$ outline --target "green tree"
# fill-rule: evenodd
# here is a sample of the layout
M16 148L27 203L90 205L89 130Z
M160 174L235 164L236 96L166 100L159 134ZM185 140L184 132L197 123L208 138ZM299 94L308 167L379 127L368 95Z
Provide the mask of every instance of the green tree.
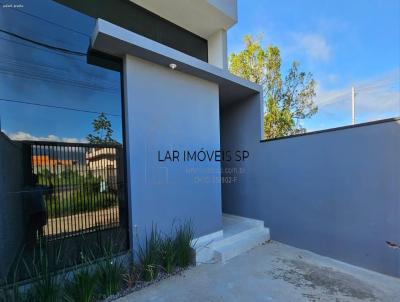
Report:
M314 115L318 109L313 100L315 96L315 88L316 84L311 73L306 73L299 70L299 63L294 60L286 76L283 78L281 72L281 58L279 48L271 45L263 49L261 45L262 40L261 37L254 38L251 36L247 35L244 37L245 49L237 53L230 54L229 59L229 69L233 74L261 85L264 91L264 99L266 111L264 115L264 128L265 138L273 138L288 135L307 132L301 125L301 121Z
M111 123L106 116L104 112L100 113L98 117L93 120L92 124L93 128L93 133L95 134L88 134L87 139L90 143L94 144L111 143L116 143L116 142L112 137L113 132Z

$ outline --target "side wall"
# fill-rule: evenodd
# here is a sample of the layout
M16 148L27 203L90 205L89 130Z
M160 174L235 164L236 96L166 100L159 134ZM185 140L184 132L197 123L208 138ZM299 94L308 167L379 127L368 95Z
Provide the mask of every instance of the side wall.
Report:
M400 243L400 120L392 120L386 122L264 142L260 143L255 133L259 133L259 125L255 121L257 109L254 101L245 101L221 113L222 135L222 149L248 148L250 155L250 159L240 165L244 170L236 185L223 185L223 212L264 220L266 226L270 228L273 239L356 265L394 276L400 276L400 250L388 247L386 241ZM232 164L225 163L223 167L232 167ZM250 133L246 137L243 133Z
M24 240L24 227L23 196L22 192L24 185L24 157L22 144L12 141L2 133L0 131L0 244L0 278L3 279L7 273L11 265L21 250Z
M196 182L196 176L206 169L217 169L221 166L216 162L183 162L181 153L185 150L220 150L219 121L219 96L217 85L163 66L158 65L127 55L124 64L125 98L125 112L127 148L129 196L131 208L131 224L134 229L132 240L143 238L145 232L151 230L152 222L157 223L157 227L165 232L170 232L173 222L191 219L195 228L196 236L200 236L221 230L221 186L217 183ZM176 150L180 152L179 161L168 161L160 162L158 152L160 151L160 159L164 158L166 152ZM194 173L191 168L200 170Z

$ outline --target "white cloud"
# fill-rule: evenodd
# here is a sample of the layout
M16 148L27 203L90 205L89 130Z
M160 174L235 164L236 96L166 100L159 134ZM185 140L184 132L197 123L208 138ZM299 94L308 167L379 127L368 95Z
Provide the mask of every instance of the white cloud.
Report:
M338 82L339 78L337 74L329 74L326 76L328 83L332 84L336 84Z
M321 61L328 61L331 56L331 48L324 36L319 34L311 33L293 33L293 46L291 47L294 51L298 51L302 52L311 59Z
M59 137L50 133L48 136L35 136L29 133L21 131L17 131L19 132L6 134L13 140L24 140L45 141L55 141L59 142L76 143L85 143L88 141L84 138L79 139L77 138Z

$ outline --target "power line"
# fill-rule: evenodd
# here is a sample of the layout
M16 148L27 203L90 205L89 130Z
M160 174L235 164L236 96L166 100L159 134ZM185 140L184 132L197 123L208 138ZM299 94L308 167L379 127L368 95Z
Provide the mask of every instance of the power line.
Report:
M383 83L364 85L356 87L355 88L357 89L357 93L364 93L362 94L385 92L385 90L389 88L394 84L396 84L400 82L398 81L388 81L384 83ZM346 99L351 96L351 92L349 91L344 91L335 95L327 98L317 103L321 106L329 105Z
M44 62L39 63L32 60L28 61L21 58L18 58L18 60L11 56L3 55L5 54L0 53L0 65L1 63L8 64L12 64L21 66L25 66L24 65L28 67L28 65L32 66L32 68L38 68L36 67L47 68L56 71L65 71L63 70L65 69L58 66L42 63Z
M119 91L117 86L108 86L98 85L98 81L95 83L88 81L82 81L58 76L64 72L53 73L47 70L43 70L44 64L34 64L38 66L32 69L26 70L23 65L19 64L19 60L15 62L17 63L5 62L5 64L17 66L17 68L13 67L9 68L0 68L0 74L4 74L26 78L31 79L44 80L60 84L64 84L71 85L77 87L90 89L104 91L108 91L114 94ZM64 53L60 53L37 47L30 45L25 44L20 42L0 37L1 40L3 40L21 45L21 46L33 48L42 51L56 54L57 55L65 56L69 59L77 60L81 62L81 57L74 57L68 56ZM61 69L53 66L47 65L46 67L54 69ZM28 63L26 64L33 65L32 63ZM60 70L64 71L63 69ZM1 60L0 63L1 66Z
M115 94L119 92L118 86L109 86L99 85L95 83L88 81L83 81L79 80L71 79L67 77L61 77L53 72L36 70L34 69L29 69L27 70L22 67L15 67L7 68L7 66L3 67L0 61L0 74L15 76L30 79L37 80L41 80L53 83L64 85L88 89L93 90L101 91L113 94Z
M5 71L0 70L0 74L9 75L13 76L20 77L32 80L45 81L61 85L66 85L69 87L75 87L92 90L100 91L105 93L114 94L118 94L118 89L109 88L105 87L92 85L83 83L77 83L70 80L56 79L53 80L49 78L45 78L43 77L26 74L16 73Z
M32 79L37 79L37 78L52 82L58 82L70 84L77 84L80 86L102 90L107 90L115 92L119 92L119 88L120 86L112 82L98 78L94 81L88 80L80 80L75 77L73 78L69 77L70 72L66 72L65 68L49 65L30 62L21 60L21 62L16 60L10 59L2 60L0 57L0 73L3 71L12 75L25 77L25 75L28 77L32 77Z
M366 86L362 86L362 88L358 88L358 91L367 91L378 90L382 90L386 88L386 89L394 86L400 83L399 81L393 81L389 82L380 84L373 85L375 84L368 85Z
M81 112L87 113L98 114L103 113L106 115L118 117L122 116L118 114L117 114L102 112L93 111L81 109L70 107L60 106L44 104L37 103L26 101L11 99L0 98L0 101L14 103L21 104L32 105L42 107L59 109L66 110Z
M66 57L66 58L75 60L80 61L81 61L82 57L80 56L70 56L65 53L57 52L53 51L55 50L50 51L49 49L45 49L31 45L9 39L3 38L5 37L0 37L0 39L5 41L14 43L25 47L29 47L35 49L45 52L57 55Z
M37 41L22 36L2 29L0 29L0 32L4 33L8 35L19 39L25 41L50 49L61 52L67 54L82 56L86 56L86 53L84 53L67 49L51 45Z
M36 18L45 22L59 27L64 29L90 38L90 35L87 34L76 30L62 25L51 21L25 11L19 10L21 9L11 7L11 9L12 9L20 13ZM0 2L0 4L4 5L4 3Z
M323 100L318 102L318 104L322 106L332 104L344 99L344 98L349 96L351 94L348 92L343 92L338 94L327 98Z
M67 75L71 72L67 72L65 67L57 66L50 64L46 64L42 62L37 62L24 60L20 58L17 60L11 57L3 56L0 52L0 65L9 66L13 67L14 65L18 68L22 68L22 70L35 71L39 71L39 73L51 74L52 76L60 74L63 74ZM95 77L95 82L91 81L85 81L88 83L95 84L102 82L108 85L111 81ZM118 85L105 86L103 87L114 88L119 87L119 83ZM91 65L85 65L86 67Z

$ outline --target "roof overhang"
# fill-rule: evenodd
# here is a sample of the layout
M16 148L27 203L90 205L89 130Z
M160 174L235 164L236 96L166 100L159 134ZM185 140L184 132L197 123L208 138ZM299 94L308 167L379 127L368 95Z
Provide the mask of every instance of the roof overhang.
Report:
M219 68L169 47L125 29L104 20L98 18L91 40L91 49L98 51L117 57L124 58L125 55L131 55L169 68L169 64L173 63L177 65L177 71L186 73L218 84L220 97L220 105L224 106L262 92L261 86L233 75L228 71Z
M132 2L175 24L192 32L206 39L216 32L222 29L228 29L237 22L237 0L167 0L129 0Z

